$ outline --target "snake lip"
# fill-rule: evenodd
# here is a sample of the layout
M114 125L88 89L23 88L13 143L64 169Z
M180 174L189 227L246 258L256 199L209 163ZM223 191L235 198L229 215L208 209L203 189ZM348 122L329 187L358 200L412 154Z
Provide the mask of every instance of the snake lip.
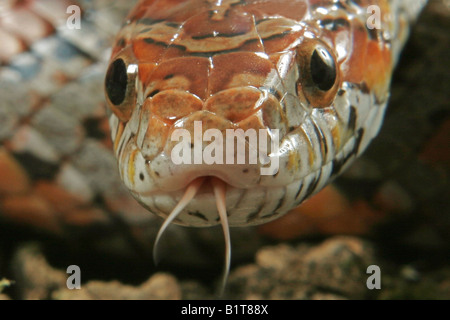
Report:
M228 187L233 187L237 189L248 189L256 186L260 183L261 177L259 165L231 164L219 164L215 165L199 164L176 165L169 162L165 162L156 170L151 165L148 169L153 178L155 188L159 190L166 192L180 191L187 187L192 181L201 177L215 177L225 182ZM159 176L151 173L156 171L160 172ZM203 193L204 187L198 192Z
M240 186L235 186L229 183L228 183L227 179L217 175L201 175L188 180L183 181L177 188L169 191L161 190L154 190L147 192L139 192L140 194L148 196L156 196L164 194L171 194L174 198L179 197L186 191L186 188L196 180L202 179L204 180L202 184L199 188L196 194L196 198L200 196L205 197L209 196L214 197L212 185L212 179L216 179L222 181L226 187L229 192L239 190L242 192L251 188L252 187ZM132 193L137 194L137 191Z
M195 179L204 179L204 181L196 194L199 195L211 194L211 196L215 196L213 194L214 192L212 184L212 179L217 179L223 182L227 188L233 188L232 186L228 184L225 180L221 179L220 177L207 175L208 176L202 176ZM192 181L188 183L189 186L192 182ZM181 189L184 191L186 188Z

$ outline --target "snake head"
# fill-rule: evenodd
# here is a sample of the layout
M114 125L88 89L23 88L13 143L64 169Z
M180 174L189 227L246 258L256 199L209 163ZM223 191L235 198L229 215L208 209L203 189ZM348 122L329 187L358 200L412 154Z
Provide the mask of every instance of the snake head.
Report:
M108 104L112 112L110 119L112 137L122 179L133 195L144 207L166 219L157 239L170 222L191 226L208 226L222 224L227 242L228 267L230 248L228 226L243 226L261 224L279 217L322 188L347 167L364 150L380 128L386 106L393 59L400 45L392 41L397 34L403 40L405 22L395 25L391 19L389 2L382 0L383 19L379 30L371 30L366 23L367 2L286 0L233 0L215 1L192 0L188 1L141 1L128 18L116 41L105 80L105 91ZM226 139L229 132L234 133L231 139ZM241 149L235 145L241 138Z
M192 226L209 226L221 223L211 181L219 178L226 186L226 207L229 225L241 226L265 223L282 215L319 190L347 166L366 146L380 125L386 98L377 94L377 83L384 81L366 75L361 63L368 55L376 56L384 47L369 39L370 34L357 16L347 17L347 13L331 4L328 11L322 6L307 6L305 1L282 1L282 8L271 1L237 1L229 0L218 6L212 2L189 1L169 4L164 9L145 1L132 12L117 38L105 80L105 91L108 105L112 111L110 122L115 151L122 179L135 198L149 210L166 219L194 181L205 179L196 194L174 219L175 223ZM229 131L234 134L232 145L227 144ZM386 74L387 63L377 74ZM244 153L244 162L238 159ZM238 139L244 142L238 147Z

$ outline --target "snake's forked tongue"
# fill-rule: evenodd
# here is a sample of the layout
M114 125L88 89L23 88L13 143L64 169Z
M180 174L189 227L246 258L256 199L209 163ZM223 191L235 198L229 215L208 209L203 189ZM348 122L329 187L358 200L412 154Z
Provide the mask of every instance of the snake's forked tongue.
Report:
M231 244L228 220L226 209L226 183L220 179L213 177L200 177L191 182L187 187L183 196L161 226L156 238L153 251L153 257L155 264L158 264L160 260L159 248L159 242L162 235L169 225L188 204L193 199L207 178L213 189L217 208L223 231L225 240L225 263L219 295L222 295L225 287L229 272L231 257Z

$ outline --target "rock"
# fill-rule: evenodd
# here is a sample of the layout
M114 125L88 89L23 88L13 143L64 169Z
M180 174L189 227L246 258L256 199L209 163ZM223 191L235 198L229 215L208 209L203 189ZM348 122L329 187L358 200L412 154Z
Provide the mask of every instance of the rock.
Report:
M373 245L361 239L348 237L336 237L325 241L321 245L311 248L305 255L303 260L305 281L315 288L319 288L326 293L339 293L346 297L359 299L363 298L367 298L370 292L365 284L368 276L366 273L368 267L376 262Z
M0 300L11 300L11 298L7 295L1 292L4 290L4 289L12 285L12 282L10 280L6 279L0 279Z
M238 268L230 276L228 298L251 299L320 299L331 298L335 299L350 298L367 298L370 293L366 286L366 269L375 260L373 245L357 238L349 237L335 237L315 246L304 244L294 246L283 244L276 246L263 248L256 254L256 263Z
M4 294L0 294L0 300L11 300L8 296Z
M37 300L48 299L52 290L66 285L67 274L62 271L54 269L48 264L45 257L36 244L29 244L18 249L13 258L11 265L15 282L19 292L19 298L27 300Z
M335 236L317 244L304 243L293 245L283 244L261 248L256 255L255 263L239 267L231 273L225 297L229 299L295 299L320 300L363 299L450 299L450 270L448 266L424 268L422 272L416 267L412 265L399 265L383 255L382 248L375 242L354 237ZM376 265L379 269L380 288L369 289L367 283L374 283L370 279L375 273L367 267Z
M184 281L181 283L182 293L182 299L187 300L199 300L212 299L215 297L212 291L203 285L196 281Z
M118 281L102 282L104 281L93 281L81 286L81 289L75 289L71 290L64 288L56 291L52 294L52 298L56 300L97 300L101 299L112 300L173 300L181 298L181 289L176 279L170 275L162 273L157 273L152 276L145 282L142 285L135 287L123 284Z
M50 266L39 247L33 244L29 244L20 248L16 253L12 263L12 267L16 284L20 291L20 299L30 299L83 300L106 299L110 300L127 299L137 300L164 299L170 300L177 299L181 299L181 288L174 276L163 273L157 273L153 275L146 281L138 286L133 286L124 284L118 281L89 281L85 284L81 283L81 289L75 289L71 290L67 288L67 280L70 275L61 270L56 269Z
M220 298L231 299L279 299L330 300L355 299L450 299L450 269L446 266L425 268L411 264L398 264L379 254L380 248L376 242L348 236L336 236L317 243L282 244L264 247L256 252L254 263L239 266L231 272L224 296L220 297L214 294L218 287L219 276L208 285L200 279L179 282L172 274L156 272L139 285L128 285L123 280L103 281L88 279L81 283L81 289L68 290L66 282L68 275L65 271L50 266L39 247L33 244L24 245L15 252L11 267L14 272L11 280L17 288L17 299L93 300L186 299L196 299L200 300ZM381 288L370 290L367 286L367 280L373 274L367 271L372 264L380 267ZM7 295L0 292L0 299L10 299Z

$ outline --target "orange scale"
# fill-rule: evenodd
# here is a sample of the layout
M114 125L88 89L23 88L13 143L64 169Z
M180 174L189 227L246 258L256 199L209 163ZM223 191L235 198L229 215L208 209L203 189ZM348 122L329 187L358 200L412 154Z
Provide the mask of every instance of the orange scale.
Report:
M265 52L264 46L263 46L258 38L254 38L245 42L245 43L241 45L239 50L242 51L255 52L259 53L264 54Z
M283 52L278 52L272 53L269 57L270 60L275 67L277 65L279 61L282 56L288 53L288 51L281 51Z
M174 123L178 119L188 115L194 112L202 109L203 105L203 101L194 95L182 90L167 90L157 94L151 99L150 104L150 108L151 114L163 119L166 122L167 119L169 123Z
M256 114L254 114L237 123L238 128L242 129L245 131L249 129L254 129L256 130L261 129L265 129L265 127L262 121L261 117L260 117Z
M139 63L139 64L138 70L140 82L144 84L148 82L148 80L151 76L157 65L153 63Z
M195 95L202 99L205 99L207 95L208 75L210 67L210 63L209 59L200 57L183 57L169 60L163 62L157 66L149 78L144 84L146 89L151 88L149 94L172 89L183 90Z
M264 124L269 128L274 129L279 129L283 132L285 132L287 125L287 120L284 116L284 114L281 109L280 103L278 101L275 97L269 95L266 99L261 106L263 117Z
M297 31L292 31L291 33L282 35L277 35L263 40L264 49L266 54L271 55L275 53L284 51L292 47L292 43L297 43L297 40L301 38L304 34L304 30Z
M376 97L381 101L385 101L386 97L387 98L391 72L392 67L391 54L389 48L384 45L380 45L377 41L370 41L368 44L366 53L368 62L366 68L365 68L364 79L369 89L374 90Z
M145 135L144 140L141 151L143 156L148 159L150 159L158 155L162 151L168 137L169 130L171 125L166 123L161 119L155 116L151 116L149 120L147 129Z
M235 10L230 10L222 19L215 19L215 15L211 16L211 12L206 11L193 16L186 21L183 26L183 32L185 36L196 38L210 37L214 33L220 36L232 36L240 34L247 34L254 28L254 24L252 16Z
M167 45L163 43L153 42L147 42L150 40L144 40L143 38L139 38L132 43L133 52L138 61L144 63L158 63L161 59L167 49Z
M348 51L352 54L342 63L341 68L343 76L343 81L347 81L353 83L361 83L363 80L364 74L366 67L366 51L368 39L368 36L364 26L359 22L353 19L352 24L352 39L353 47Z
M291 19L299 21L304 17L307 11L307 5L305 2L301 2L289 0L285 0L269 1L264 2L257 0L252 0L251 3L246 6L246 9L251 12L263 17L269 17L279 15Z
M167 48L163 56L162 57L160 62L163 62L170 59L178 58L182 57L186 57L190 55L190 53L186 51L186 50L183 46L179 46L171 44L167 47Z
M131 42L123 35L118 35L115 40L113 47L112 45L112 50L111 57L112 57L116 56L119 52L123 50L131 44Z
M236 87L242 87L246 86L261 87L264 83L269 72L274 68L272 62L268 59L251 52L234 52L232 53L218 55L213 58L213 67L210 74L209 81L209 94L211 95L223 90Z
M203 0L193 0L189 1L181 0L172 0L158 1L152 0L154 1L143 1L129 14L129 18L133 20L147 18L155 20L165 20L182 23L195 13L207 9L207 3Z

